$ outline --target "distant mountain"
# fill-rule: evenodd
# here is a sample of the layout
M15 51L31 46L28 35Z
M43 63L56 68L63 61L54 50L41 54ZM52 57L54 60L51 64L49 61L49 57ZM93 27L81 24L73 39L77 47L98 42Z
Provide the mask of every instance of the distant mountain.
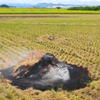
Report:
M27 8L31 7L42 8L47 8L48 6L53 7L51 6L55 4L52 3L39 3L35 5L36 4L29 4L23 3L25 4L15 3L8 3L10 4L6 3L6 5L15 7L20 8ZM0 5L2 5L1 3Z
M51 7L55 5L63 5L72 6L76 6L73 4L65 4L57 3L59 4L47 3L37 3L39 4L34 5L34 7L39 8L44 8Z
M16 3L9 3L11 4L6 4L6 5L18 8L28 8L32 7L39 8L48 8L46 7L50 8L55 5L56 6L57 5L61 5L74 6L84 6L86 5L81 5L69 4L65 4L57 3L59 4L47 3L39 3L35 5L36 4L30 4L22 3L24 4ZM1 5L1 4L0 3L0 5Z
M55 4L52 3L39 3L35 5L34 6L34 7L43 8L47 8L48 6L53 7L51 6Z

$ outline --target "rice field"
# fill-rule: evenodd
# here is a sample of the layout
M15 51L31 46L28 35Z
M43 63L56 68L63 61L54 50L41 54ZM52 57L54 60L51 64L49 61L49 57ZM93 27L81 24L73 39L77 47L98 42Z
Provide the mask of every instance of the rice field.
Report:
M88 11L78 10L74 10L60 9L45 9L41 8L43 9L29 8L0 8L0 14L100 14L100 11Z
M100 15L98 14L46 14L39 14L41 15L35 14L29 14L25 15L11 14L13 15L5 14L1 14L0 17L0 69L6 68L15 64L18 60L22 58L26 55L32 50L36 50L41 51L48 53L50 53L56 56L63 61L80 67L86 68L89 72L89 76L91 77L92 81L87 84L86 88L84 88L76 90L71 91L63 90L60 87L56 92L54 89L45 91L43 93L42 91L31 88L24 90L19 89L18 87L12 86L10 81L3 78L3 76L0 76L0 100L10 100L8 99L15 100L100 100Z

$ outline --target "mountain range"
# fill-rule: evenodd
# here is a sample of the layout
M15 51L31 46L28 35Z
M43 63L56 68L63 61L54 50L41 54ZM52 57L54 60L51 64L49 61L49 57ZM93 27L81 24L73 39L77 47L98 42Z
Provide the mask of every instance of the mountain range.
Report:
M32 7L39 8L43 8L52 7L54 5L68 5L75 6L77 5L69 4L59 4L47 3L39 3L35 5L36 4L30 4L22 3L24 4L17 3L13 4L15 3L11 3L6 5L11 6L18 8L27 8ZM80 5L80 6L84 6L82 5ZM0 5L1 5L1 4L0 3ZM79 5L78 5L78 6L79 6Z

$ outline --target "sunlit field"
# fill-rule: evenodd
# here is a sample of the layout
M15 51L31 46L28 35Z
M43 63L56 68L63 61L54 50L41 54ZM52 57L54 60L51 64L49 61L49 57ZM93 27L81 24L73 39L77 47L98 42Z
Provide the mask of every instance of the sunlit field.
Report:
M100 14L100 11L84 11L80 10L78 11L79 10L74 10L60 9L43 9L29 8L0 8L0 14Z
M8 15L2 14L4 15L0 15L0 65L0 69L5 68L5 67L8 63L8 61L11 62L16 59L23 54L31 50L35 50L42 51L48 53L50 53L54 55L63 61L68 63L69 64L77 65L78 67L82 67L87 69L89 71L89 75L93 81L89 81L86 87L81 89L70 91L66 90L62 90L62 88L59 88L56 92L54 89L45 91L43 93L42 91L31 88L24 90L19 89L18 87L12 86L11 87L10 81L5 79L1 75L0 82L0 100L12 99L13 100L100 100L100 15L98 14L62 14L64 15L58 14L47 14L49 15L44 14L36 15L37 14L31 15L32 14L24 15L17 15L11 14L13 15ZM31 12L31 13L35 12L34 9L21 9L26 13ZM60 8L59 10L51 10L51 12L55 11L56 13L60 12ZM8 10L8 11L4 9L6 13L10 13L12 9ZM21 13L21 11L15 11L15 8L14 10L15 13ZM64 13L67 13L71 11L63 10ZM0 8L0 13L2 13L2 11ZM38 9L35 11L38 12ZM45 10L43 13L46 12ZM43 10L42 8L41 11Z

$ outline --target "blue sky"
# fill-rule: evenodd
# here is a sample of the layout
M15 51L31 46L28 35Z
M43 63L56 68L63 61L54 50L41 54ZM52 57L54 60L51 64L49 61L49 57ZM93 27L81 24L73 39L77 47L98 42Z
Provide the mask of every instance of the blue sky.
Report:
M100 0L0 0L0 4L9 3L23 3L34 4L46 2L47 3L53 3L58 4L56 3L69 4L81 4L94 5L100 5Z

